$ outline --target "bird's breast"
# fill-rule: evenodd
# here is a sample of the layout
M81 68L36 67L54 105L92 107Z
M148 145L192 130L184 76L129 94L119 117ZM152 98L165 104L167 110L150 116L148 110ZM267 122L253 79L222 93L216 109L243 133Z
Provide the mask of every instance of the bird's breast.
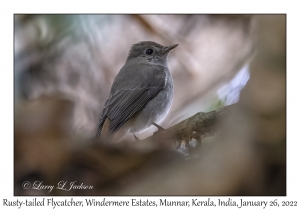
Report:
M152 125L153 121L155 123L159 123L165 118L169 111L171 107L173 99L173 82L171 76L167 76L165 80L166 82L165 88L163 89L145 105L145 107L139 111L139 112L136 116L134 124L131 130L131 132L137 133L142 132Z

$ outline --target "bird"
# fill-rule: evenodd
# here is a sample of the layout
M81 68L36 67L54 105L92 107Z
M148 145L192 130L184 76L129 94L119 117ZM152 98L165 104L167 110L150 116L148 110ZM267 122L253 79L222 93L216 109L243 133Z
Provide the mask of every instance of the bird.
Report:
M168 67L168 53L179 45L175 44L168 46L164 46L155 42L149 41L143 41L132 45L125 63L115 78L111 87L110 93L102 112L98 125L96 135L96 139L98 139L115 142L120 140L126 134L131 132L137 140L136 134L144 131L152 125L156 126L160 129L159 122L165 118L171 107L173 96L173 80Z

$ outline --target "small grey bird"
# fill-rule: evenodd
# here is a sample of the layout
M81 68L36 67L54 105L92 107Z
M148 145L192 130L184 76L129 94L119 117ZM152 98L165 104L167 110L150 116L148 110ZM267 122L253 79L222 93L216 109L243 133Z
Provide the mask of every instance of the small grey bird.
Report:
M131 48L125 64L121 69L114 81L111 88L110 94L105 104L99 123L96 138L115 141L123 137L126 133L131 132L134 134L142 132L153 124L156 125L166 116L171 106L173 98L173 81L167 65L167 58L170 51L179 45L176 44L166 47L154 42L148 41L145 41L134 44Z

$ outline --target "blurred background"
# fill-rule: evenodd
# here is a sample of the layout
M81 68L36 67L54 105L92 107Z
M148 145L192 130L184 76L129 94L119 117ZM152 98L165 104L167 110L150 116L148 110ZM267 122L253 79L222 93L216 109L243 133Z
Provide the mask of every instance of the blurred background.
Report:
M14 48L15 152L15 194L35 194L40 192L19 189L23 180L42 179L51 184L61 177L67 177L79 168L83 172L75 178L96 185L98 189L92 192L80 192L91 194L149 194L244 195L285 194L285 80L286 42L285 15L31 15L22 14L14 16ZM201 146L194 167L184 159L182 165L174 167L178 157L169 151L152 151L148 154L140 151L122 153L125 148L120 148L123 158L115 158L112 152L100 146L90 146L90 140L95 135L97 124L114 79L125 62L131 45L141 41L153 41L163 45L180 44L177 48L170 53L168 64L174 81L174 100L170 111L160 126L167 128L199 112L205 112L238 102L237 111L224 123L222 137L218 136L203 141L208 148ZM154 180L140 178L140 182L132 181L133 177L145 177L162 166L169 166L163 175L180 170L183 174L174 177L163 187L152 188L154 182L159 184L163 177L158 177ZM201 168L208 165L213 167L203 175L198 186L197 181L190 183L181 182L181 178L194 173L200 177L203 172ZM158 129L153 126L145 132L137 135L141 140L151 135ZM102 163L96 167L90 163L90 159ZM137 165L144 168L136 174ZM253 175L252 179L247 179L250 170ZM127 188L133 182L137 187ZM229 165L230 170L220 170ZM251 185L258 182L256 189ZM144 161L154 163L146 165ZM206 188L202 182L210 185ZM193 188L202 186L201 190ZM241 171L232 175L233 171ZM129 174L124 180L124 174ZM132 157L136 153L137 158Z

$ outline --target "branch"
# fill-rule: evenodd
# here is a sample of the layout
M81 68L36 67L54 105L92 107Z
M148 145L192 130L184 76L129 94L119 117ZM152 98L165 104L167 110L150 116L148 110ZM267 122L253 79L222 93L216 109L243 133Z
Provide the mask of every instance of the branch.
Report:
M151 136L142 141L155 141L160 144L162 144L170 148L176 148L180 145L181 141L188 141L194 139L200 141L204 138L210 136L214 136L218 131L217 126L215 126L217 121L223 116L228 114L233 107L235 107L235 104L227 106L208 112L201 112L197 113L193 116L169 128L164 130L160 130L156 132Z

